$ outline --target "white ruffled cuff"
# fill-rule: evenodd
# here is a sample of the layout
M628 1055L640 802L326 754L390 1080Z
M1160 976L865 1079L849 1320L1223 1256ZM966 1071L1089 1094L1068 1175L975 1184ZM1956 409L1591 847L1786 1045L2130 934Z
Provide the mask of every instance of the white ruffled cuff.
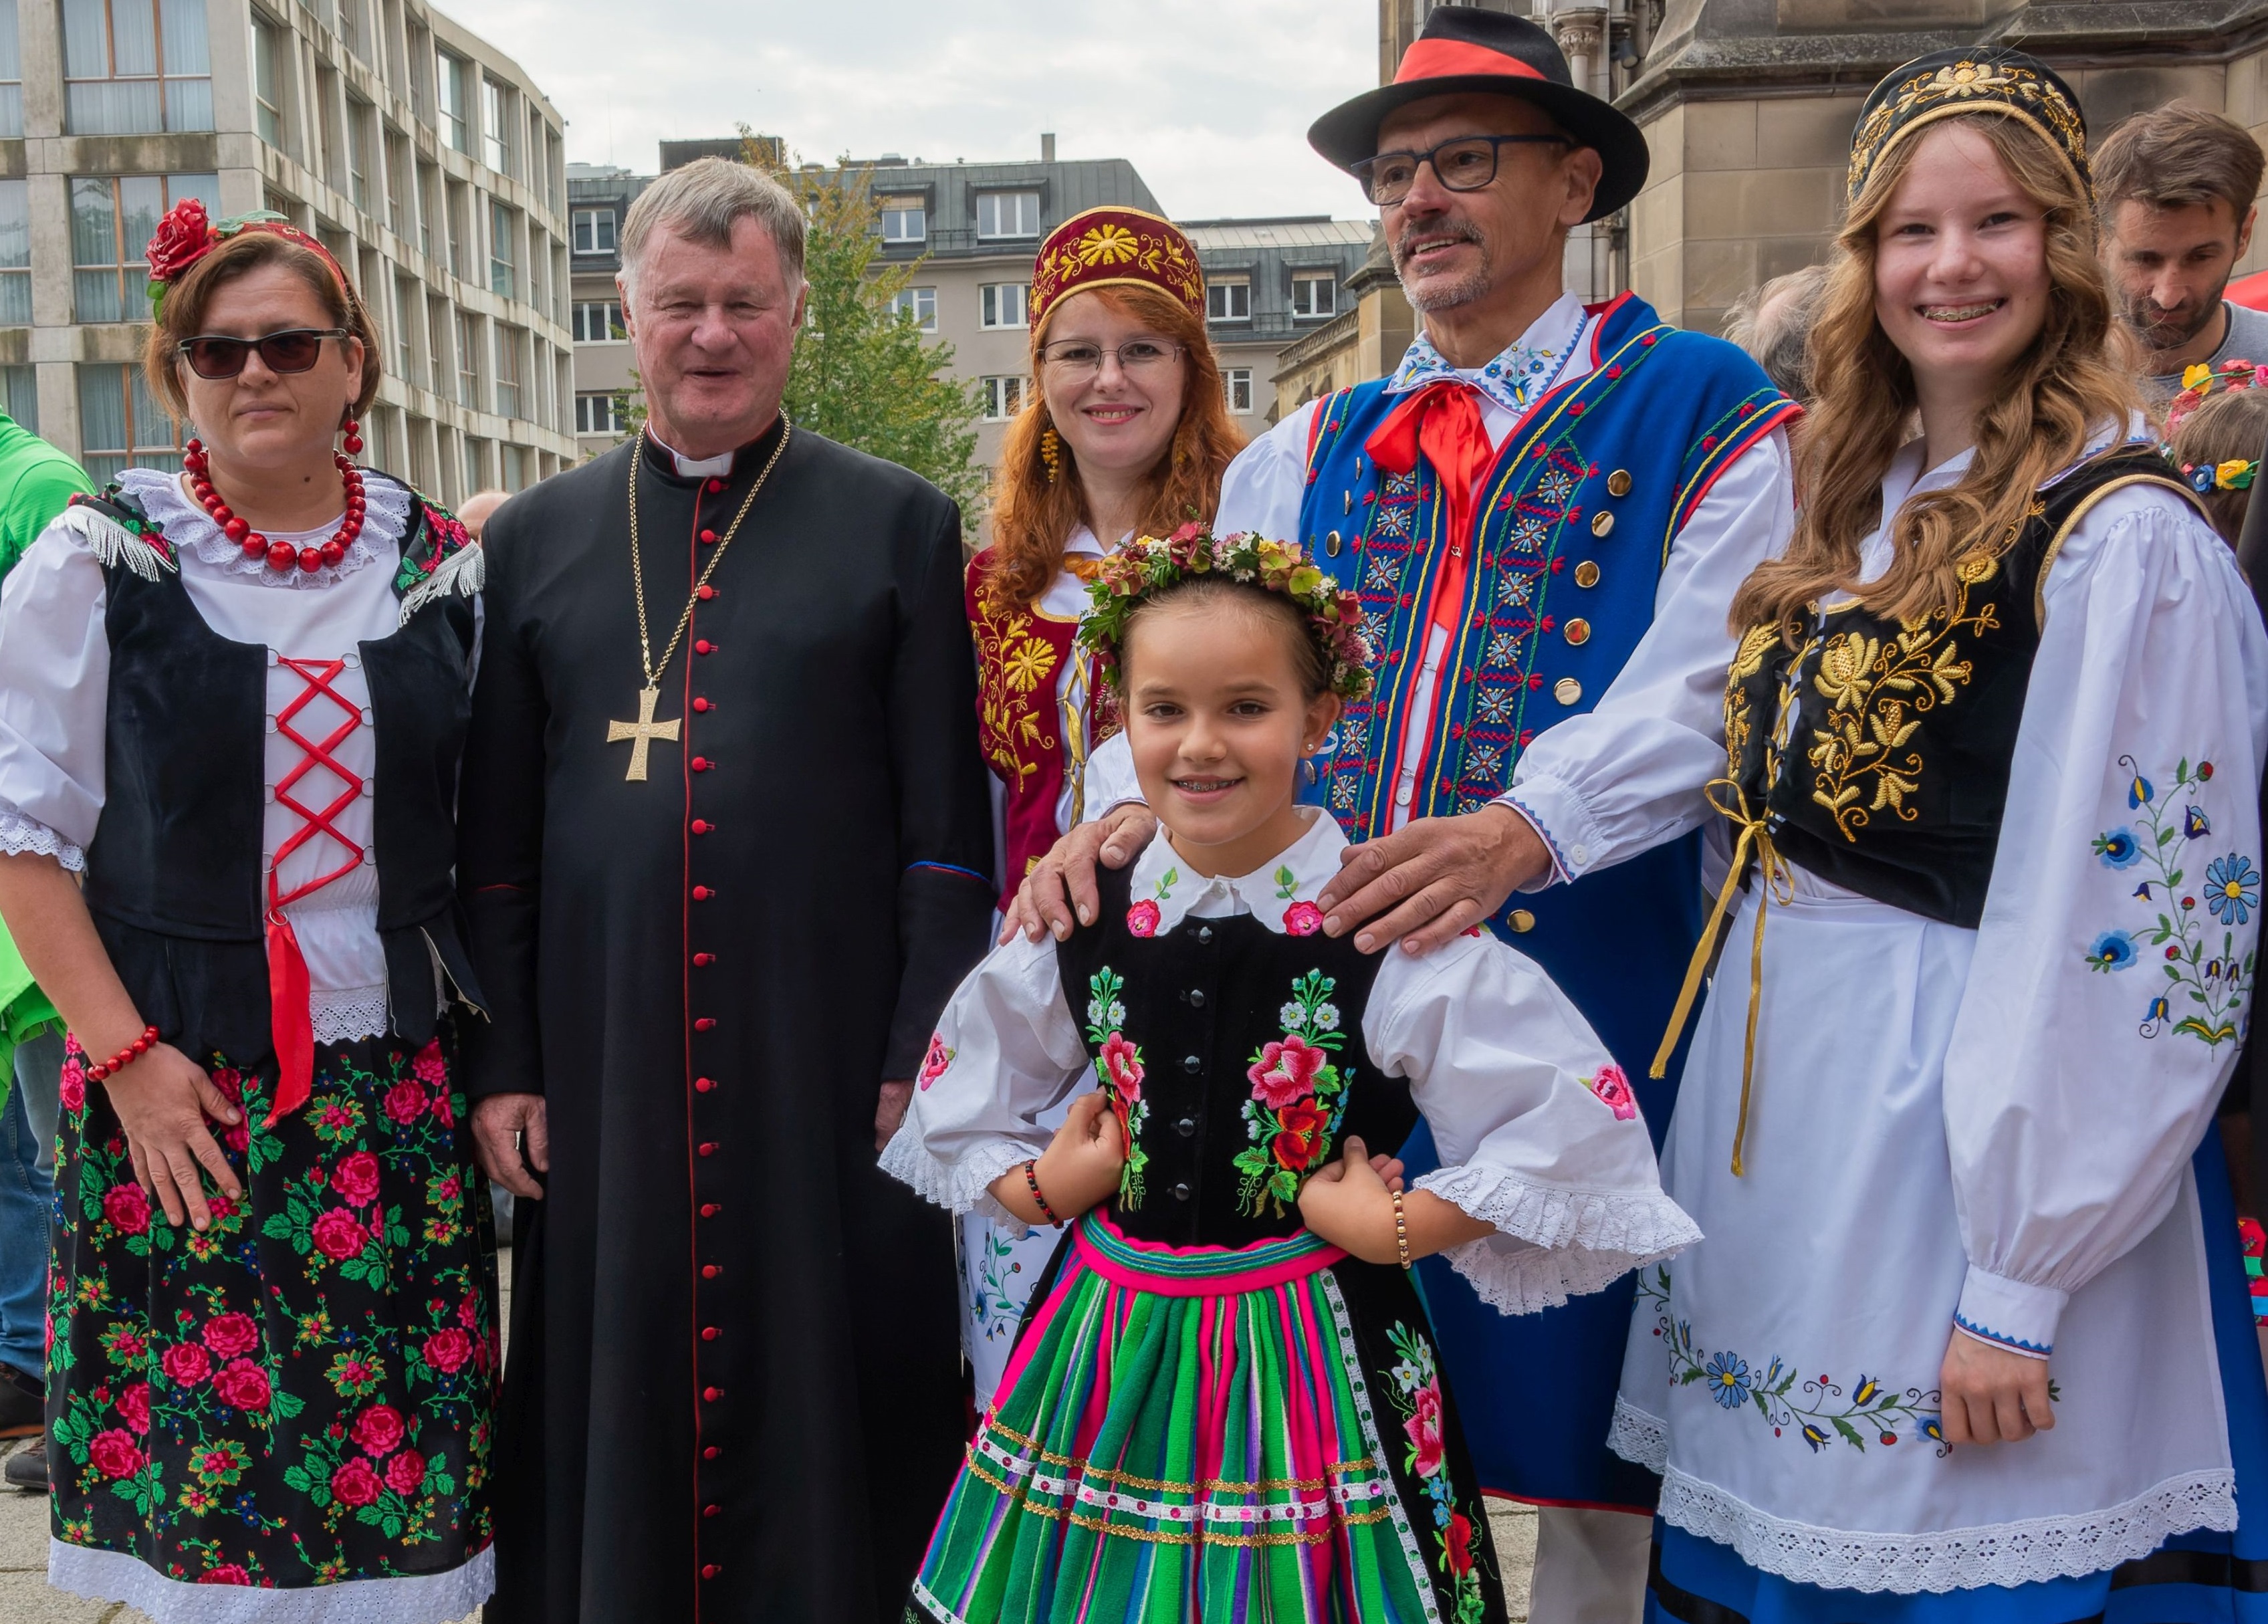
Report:
M974 1212L999 1223L1019 1238L1030 1232L1030 1225L990 1194L990 1185L1026 1161L1040 1156L1045 1146L1027 1144L1005 1136L985 1138L970 1144L951 1163L939 1158L929 1150L910 1120L894 1136L879 1158L880 1170L902 1181L924 1198L959 1216Z
M1560 1305L1572 1297L1601 1290L1629 1271L1676 1253L1703 1238L1690 1217L1661 1191L1599 1191L1539 1184L1486 1165L1469 1165L1425 1173L1414 1183L1498 1231L1444 1253L1450 1266L1467 1279L1481 1299L1506 1314L1527 1313Z
M63 870L74 872L85 871L85 861L84 849L66 840L50 827L29 816L4 800L0 800L0 852L11 855L36 854L55 857Z

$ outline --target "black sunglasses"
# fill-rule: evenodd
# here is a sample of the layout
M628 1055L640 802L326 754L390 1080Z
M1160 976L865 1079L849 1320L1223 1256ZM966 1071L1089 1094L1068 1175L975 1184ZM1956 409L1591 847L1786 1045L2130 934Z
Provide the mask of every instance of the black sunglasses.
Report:
M275 374L305 373L316 364L324 338L345 339L350 335L347 329L287 329L254 339L203 334L182 341L178 348L196 376L210 380L227 380L239 376L252 351L257 350L265 367Z
M1575 145L1571 138L1555 133L1462 136L1449 139L1427 151L1384 152L1352 164L1349 169L1364 187L1368 200L1383 208L1401 202L1413 187L1420 167L1430 162L1443 188L1461 192L1478 190L1491 184L1497 175L1500 148L1506 145L1536 144Z

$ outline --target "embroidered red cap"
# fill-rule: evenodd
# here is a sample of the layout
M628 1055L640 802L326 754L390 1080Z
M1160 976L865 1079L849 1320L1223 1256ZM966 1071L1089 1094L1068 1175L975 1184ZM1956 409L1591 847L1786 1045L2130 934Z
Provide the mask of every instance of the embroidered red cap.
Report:
M1179 228L1162 217L1127 207L1105 206L1085 210L1064 221L1042 242L1035 264L1030 289L1028 319L1035 331L1041 327L1049 310L1064 296L1108 285L1144 285L1160 290L1189 309L1201 322L1206 317L1204 283L1197 252Z
M1394 82L1354 98L1318 118L1308 132L1310 144L1342 170L1378 155L1380 125L1390 112L1418 100L1474 92L1513 96L1541 107L1573 140L1599 152L1603 170L1587 219L1596 220L1623 207L1643 188L1649 167L1648 149L1636 124L1605 100L1575 86L1565 55L1546 28L1528 18L1469 6L1448 5L1435 8L1401 61Z

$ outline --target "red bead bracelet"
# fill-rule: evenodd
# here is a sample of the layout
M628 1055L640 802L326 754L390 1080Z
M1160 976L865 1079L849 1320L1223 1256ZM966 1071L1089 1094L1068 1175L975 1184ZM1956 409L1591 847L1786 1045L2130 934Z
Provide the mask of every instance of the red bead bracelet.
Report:
M86 1067L86 1076L91 1080L99 1082L106 1079L145 1054L159 1040L159 1030L154 1025L145 1026L144 1033L106 1062Z

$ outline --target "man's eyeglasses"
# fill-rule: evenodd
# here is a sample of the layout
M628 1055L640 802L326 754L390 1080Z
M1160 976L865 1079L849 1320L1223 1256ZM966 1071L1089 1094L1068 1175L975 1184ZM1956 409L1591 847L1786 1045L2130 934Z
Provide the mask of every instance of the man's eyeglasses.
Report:
M178 347L193 372L203 379L218 381L234 378L241 373L252 351L257 350L266 369L276 374L304 373L316 365L323 339L350 337L347 329L287 329L252 339L203 334L182 341Z
M1153 338L1130 340L1111 349L1087 341L1065 340L1047 343L1041 350L1041 363L1051 376L1068 381L1078 381L1094 377L1100 371L1105 356L1115 356L1121 371L1130 375L1152 374L1179 359L1185 352L1185 347Z
M1413 187L1420 167L1430 162L1443 188L1459 193L1485 188L1497 176L1500 147L1506 145L1534 144L1574 145L1570 138L1555 133L1461 136L1440 143L1428 151L1384 152L1350 166L1372 204L1388 208L1403 201Z

